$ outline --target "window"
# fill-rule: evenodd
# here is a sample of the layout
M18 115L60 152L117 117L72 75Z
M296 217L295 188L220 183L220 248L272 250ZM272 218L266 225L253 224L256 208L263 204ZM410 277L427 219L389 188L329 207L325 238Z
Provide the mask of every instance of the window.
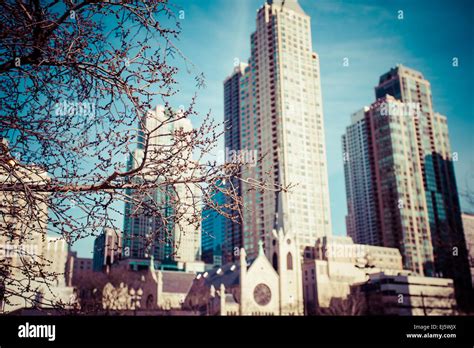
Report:
M146 303L146 308L149 309L153 309L154 305L153 307L153 295L150 294L147 298Z
M278 258L277 253L275 253L273 254L272 263L274 268L278 273Z
M287 258L287 270L293 270L293 265L292 254L289 252L288 251Z

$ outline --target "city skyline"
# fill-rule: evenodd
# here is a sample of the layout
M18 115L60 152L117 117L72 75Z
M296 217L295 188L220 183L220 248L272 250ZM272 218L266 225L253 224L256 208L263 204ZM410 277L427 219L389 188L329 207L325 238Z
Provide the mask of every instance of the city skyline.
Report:
M472 127L470 105L464 102L472 92L472 87L461 76L472 75L473 68L467 63L473 55L463 42L471 40L467 27L469 16L462 11L462 6L445 8L441 3L436 2L426 10L424 20L420 16L421 1L415 4L405 3L399 6L391 1L383 6L369 1L367 6L360 2L350 2L341 6L339 2L327 1L315 2L300 0L301 5L312 18L313 46L320 56L327 150L333 231L337 235L345 235L344 217L346 213L344 181L340 140L349 115L362 105L369 104L379 75L399 63L403 63L422 72L432 83L436 110L447 115L453 150L459 153L459 161L454 163L460 192L464 191L467 182L473 183L468 171L474 166L469 159L469 131ZM185 54L201 44L203 38L197 39L194 29L199 28L216 43L207 51L200 51L199 55L187 55L195 65L195 69L201 69L207 77L207 88L198 92L197 109L204 114L211 107L214 118L223 121L222 82L232 68L236 58L243 62L250 56L248 41L255 27L254 10L261 6L264 1L241 1L233 3L220 1L191 4L178 1L186 13L182 22L183 30L180 46ZM438 52L438 47L434 39L426 39L417 45L423 35L412 32L417 20L422 20L426 29L432 28L429 18L434 18L442 11L449 16L459 15L458 20L446 22L442 32L437 34L445 47L443 57ZM172 98L177 106L183 104L196 90L195 83L186 73L182 73L179 97ZM384 39L377 39L366 33L375 22L383 25L380 31L392 33ZM78 241L74 247L81 255L91 256L92 240ZM349 20L344 23L349 28L358 25L358 30L345 30L337 25L338 15L347 15ZM458 53L459 67L453 69L448 51ZM397 7L403 8L404 20L397 19ZM358 46L350 43L350 38L358 36ZM346 55L349 59L349 67L343 67L343 59ZM469 209L461 196L461 205L464 211ZM202 12L208 12L210 17L202 16ZM441 40L448 35L453 40ZM217 30L225 23L226 29ZM464 6L473 6L465 1ZM364 48L369 54L363 54Z

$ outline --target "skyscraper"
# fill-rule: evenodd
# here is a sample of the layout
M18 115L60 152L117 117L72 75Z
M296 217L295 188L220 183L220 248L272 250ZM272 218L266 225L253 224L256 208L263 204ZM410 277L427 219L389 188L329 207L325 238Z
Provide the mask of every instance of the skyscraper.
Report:
M458 302L462 307L467 305L472 290L467 255L448 133L446 117L434 112L430 84L420 72L399 65L380 77L379 85L375 89L377 100L359 117L360 126L354 121L343 137L347 196L348 200L348 231L357 243L367 242L400 249L406 268L423 275L453 278ZM364 133L354 131L358 126Z
M200 260L201 226L193 222L192 215L199 213L195 210L201 208L193 202L200 202L200 189L195 184L178 183L163 186L152 191L128 190L127 194L134 197L133 202L126 202L125 207L123 247L123 258L134 259L148 259L152 256L161 263L191 262ZM158 106L144 118L139 133L139 140L149 130L160 129L149 140L149 149L148 158L152 157L157 161L163 154L162 150L174 145L173 133L180 128L186 132L192 130L192 123L187 119L177 119L170 122L171 117L163 106ZM144 154L143 141L139 141L138 147L132 152L128 165L129 169L134 168L140 164ZM173 160L176 164L182 161L192 161L192 155L185 149L174 155ZM160 181L164 178L148 175L133 179L139 181ZM161 214L149 210L148 205L156 206ZM184 173L167 173L169 179ZM164 166L169 162L164 161ZM140 265L145 263L138 261Z
M201 247L202 261L208 264L219 265L223 265L223 250L224 236L226 229L226 225L229 220L207 204L203 209L202 214L202 238ZM223 207L225 203L226 197L222 191L217 191L212 198L214 204L219 207Z
M463 213L462 216L463 225L466 242L469 256L469 261L473 286L474 288L474 214L467 213Z
M346 218L347 234L359 244L382 245L381 241L380 228L377 218L377 203L376 188L373 184L374 179L373 164L370 157L369 147L371 141L370 134L370 130L366 121L366 116L369 110L368 106L353 114L351 118L351 125L346 128L346 133L342 138L345 179L348 209L348 214Z
M235 68L233 74L224 81L224 109L225 133L225 150L226 156L231 151L238 151L241 149L240 128L240 81L245 71L247 65L243 63L239 63ZM224 241L222 254L225 261L229 262L239 260L238 254L233 251L238 250L243 246L242 235L242 226L239 212L232 212L233 219L226 219L223 234ZM238 178L233 178L227 185L232 185L237 195L241 197L241 185Z
M45 268L46 272L56 275L56 279L54 279L53 284L56 286L65 286L66 284L65 274L68 255L68 251L69 247L67 242L64 238L58 237L47 236L45 242L43 245L43 250L42 254L46 262Z
M43 306L56 304L60 301L66 303L73 289L65 289L65 272L68 247L67 240L59 236L55 237L48 235L48 201L51 199L49 193L17 190L19 191L7 191L0 191L0 270L0 312L4 313L23 308L39 305ZM0 182L7 184L36 185L44 185L50 183L50 178L47 172L39 166L23 163L11 155L8 143L5 139L0 138L0 151L3 155L5 165L0 166Z
M271 190L255 191L245 181L249 179L263 179L284 186L295 185L290 191L281 195L284 226L289 231L293 231L301 248L306 245L314 245L318 237L331 234L331 225L322 104L318 55L312 49L310 17L303 11L297 0L268 0L257 12L257 29L251 36L251 55L248 65L240 78L239 93L239 108L240 151L257 150L261 161L254 166L246 166L242 172L242 194L244 206L242 226L243 245L250 256L258 255L258 241L263 240L268 255L271 232L275 223L277 195Z

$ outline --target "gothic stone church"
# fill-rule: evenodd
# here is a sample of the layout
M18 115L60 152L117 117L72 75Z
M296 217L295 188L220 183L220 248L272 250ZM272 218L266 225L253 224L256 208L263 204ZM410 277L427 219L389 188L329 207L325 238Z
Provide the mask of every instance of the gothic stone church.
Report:
M300 253L293 237L282 230L273 231L269 251L272 261L271 263L263 251L263 246L260 241L258 256L253 260L247 260L245 249L240 249L240 262L227 264L208 272L198 274L187 297L184 305L207 315L303 315L303 300Z

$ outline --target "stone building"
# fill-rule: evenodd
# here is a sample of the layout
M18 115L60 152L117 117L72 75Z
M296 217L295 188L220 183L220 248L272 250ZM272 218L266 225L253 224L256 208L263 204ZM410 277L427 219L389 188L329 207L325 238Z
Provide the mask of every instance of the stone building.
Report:
M137 271L118 266L111 266L109 273L97 272L90 273L85 277L76 279L76 284L80 305L80 310L87 314L120 311L149 312L160 311L181 310L186 297L191 287L196 274L191 272L171 271L155 270L154 265L154 260L151 258L148 269Z
M239 262L226 264L209 272L199 273L194 281L190 292L185 301L185 306L194 310L199 310L203 315L302 315L304 311L302 289L300 251L293 234L285 234L282 227L278 232L274 230L271 236L272 263L266 256L263 249L263 242L259 241L259 251L256 258L248 260L245 249L241 248Z
M352 292L362 294L365 300L366 306L366 313L374 315L394 315L423 316L434 315L438 316L443 315L453 315L457 313L457 306L454 291L453 279L444 278L426 277L412 274L409 270L400 272L381 272L370 274L367 281L352 286Z
M26 308L47 307L55 307L59 303L64 307L68 307L73 297L72 288L65 286L64 277L67 249L67 242L62 238L49 236L47 231L48 221L48 202L50 198L47 193L18 190L16 191L0 191L0 260L2 276L0 278L0 313L8 313ZM0 137L0 152L5 156L6 166L0 167L0 183L25 186L30 185L47 185L50 181L48 174L43 168L33 165L27 165L16 159L9 152L8 142Z
M306 314L314 314L323 309L332 307L336 303L347 300L351 293L351 285L366 281L367 274L384 270L403 270L401 254L398 249L353 243L352 238L347 236L332 236L318 239L315 247L305 247L303 267L303 289Z

